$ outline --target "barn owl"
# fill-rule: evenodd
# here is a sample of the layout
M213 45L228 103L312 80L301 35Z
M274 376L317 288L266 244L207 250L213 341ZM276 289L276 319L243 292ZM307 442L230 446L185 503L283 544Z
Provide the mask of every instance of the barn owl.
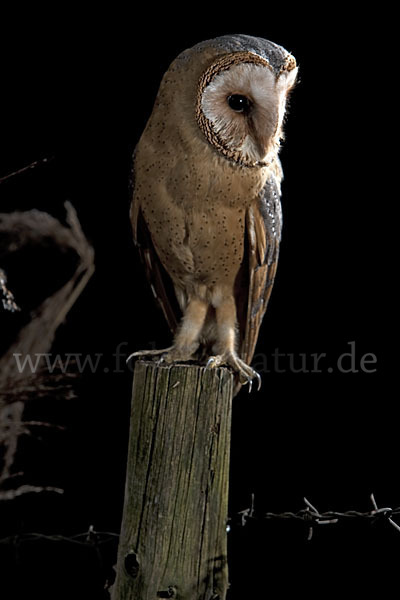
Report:
M282 171L278 156L287 97L296 80L297 68L295 58L283 48L269 41L245 35L228 35L203 42L183 52L173 61L162 80L152 113L135 150L133 165L133 197L130 214L135 242L139 248L153 292L160 304L174 337L173 345L166 349L135 352L132 356L160 355L166 363L204 359L208 369L227 364L237 375L238 385L262 379L250 365L276 272L281 231L280 187Z

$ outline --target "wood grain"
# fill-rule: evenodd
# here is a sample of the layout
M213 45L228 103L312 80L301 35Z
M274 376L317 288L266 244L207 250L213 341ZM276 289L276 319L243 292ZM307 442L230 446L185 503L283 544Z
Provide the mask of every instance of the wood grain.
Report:
M228 583L226 525L227 519L231 415L233 376L226 368L210 369L192 365L161 366L151 362L139 361L135 365L125 497L116 579L112 592L112 600L154 600L158 598L176 598L182 600L225 600Z

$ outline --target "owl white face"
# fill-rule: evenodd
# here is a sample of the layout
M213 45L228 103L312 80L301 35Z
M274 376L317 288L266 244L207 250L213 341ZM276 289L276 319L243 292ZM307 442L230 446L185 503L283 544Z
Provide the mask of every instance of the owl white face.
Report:
M201 108L223 146L230 149L239 156L242 161L256 163L270 160L279 147L279 142L285 110L287 94L295 81L297 73L297 67L289 71L284 71L277 77L267 65L243 62L233 65L217 74L203 90L201 101Z

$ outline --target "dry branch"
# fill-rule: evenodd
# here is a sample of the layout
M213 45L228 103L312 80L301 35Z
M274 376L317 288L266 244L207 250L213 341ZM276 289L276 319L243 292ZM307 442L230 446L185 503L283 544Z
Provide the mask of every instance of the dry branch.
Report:
M0 214L0 259L32 245L47 247L50 243L61 251L72 250L77 256L77 266L73 275L65 284L37 307L30 321L19 332L16 339L0 359L0 445L3 449L2 464L0 468L0 486L9 480L17 449L19 436L26 431L23 424L24 400L49 392L49 388L60 383L58 374L31 373L29 369L20 370L14 355L34 355L47 352L51 347L57 329L83 290L94 271L94 252L84 236L74 208L69 202L65 203L67 227L49 214L36 210ZM23 486L15 490L7 490L0 493L0 498L10 499L12 494L17 495L29 491L40 491L46 488L34 489L30 486Z

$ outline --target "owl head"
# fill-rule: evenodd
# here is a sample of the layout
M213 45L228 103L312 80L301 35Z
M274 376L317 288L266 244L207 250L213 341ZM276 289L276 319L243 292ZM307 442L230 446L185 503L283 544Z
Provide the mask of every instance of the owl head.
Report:
M266 166L273 161L277 153L282 135L282 126L288 94L296 81L297 69L295 58L281 47L266 40L243 35L221 37L198 45L197 52L210 54L210 47L215 49L216 56L202 73L198 82L196 105L196 117L197 123L207 142L227 159L248 167Z

